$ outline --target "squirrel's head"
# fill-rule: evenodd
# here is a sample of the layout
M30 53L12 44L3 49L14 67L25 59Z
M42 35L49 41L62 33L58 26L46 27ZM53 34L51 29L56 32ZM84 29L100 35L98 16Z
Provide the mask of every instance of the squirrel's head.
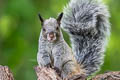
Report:
M60 24L63 14L62 12L58 17L57 19L53 18L50 18L45 20L42 18L40 14L39 13L39 18L41 22L42 30L41 28L43 36L43 37L50 42L54 42L58 40L61 35L60 34Z

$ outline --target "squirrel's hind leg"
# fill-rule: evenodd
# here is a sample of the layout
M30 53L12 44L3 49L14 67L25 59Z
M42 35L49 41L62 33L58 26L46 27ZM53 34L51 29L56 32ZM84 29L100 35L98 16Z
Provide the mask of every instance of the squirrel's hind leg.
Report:
M84 74L85 77L85 71L82 70L84 69L81 69L79 65L74 62L74 61L71 60L67 62L63 65L62 69L61 76L63 79L64 80L70 80L70 79L74 80L75 79L82 78ZM72 79L72 78L73 78L74 79ZM84 80L84 79L83 78L83 80Z

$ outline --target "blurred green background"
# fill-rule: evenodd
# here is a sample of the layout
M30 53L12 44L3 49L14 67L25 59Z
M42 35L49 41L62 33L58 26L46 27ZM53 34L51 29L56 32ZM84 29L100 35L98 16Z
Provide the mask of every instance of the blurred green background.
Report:
M33 67L37 65L36 57L38 45L38 41L40 30L40 22L37 15L40 12L43 17L46 18L52 17L56 17L58 13L60 13L69 0L0 0L0 65L8 65L11 69L13 73L16 80L34 80L36 79L36 75L34 71ZM113 71L120 70L120 0L104 0L104 2L109 6L110 14L111 12L111 17L110 19L112 27L111 31L111 35L108 47L106 53L104 65L102 67L100 73L102 73L106 71ZM70 42L67 35L65 34L64 33L65 40L67 40L69 44Z

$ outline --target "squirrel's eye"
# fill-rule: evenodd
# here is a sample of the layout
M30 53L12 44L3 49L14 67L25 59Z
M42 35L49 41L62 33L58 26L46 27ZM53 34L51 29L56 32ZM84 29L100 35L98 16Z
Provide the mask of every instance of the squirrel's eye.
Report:
M44 31L46 31L44 27L43 30Z
M56 30L60 29L58 28L57 26Z

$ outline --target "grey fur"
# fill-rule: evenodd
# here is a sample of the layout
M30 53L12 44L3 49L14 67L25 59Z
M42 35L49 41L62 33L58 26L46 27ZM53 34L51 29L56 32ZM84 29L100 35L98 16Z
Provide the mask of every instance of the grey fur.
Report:
M61 77L64 78L66 78L70 73L71 75L71 73L75 75L75 74L79 74L80 72L79 67L76 60L75 60L74 56L72 52L72 50L67 44L63 38L63 36L59 25L57 25L60 23L57 23L57 20L53 18L52 18L45 20L43 24L43 27L40 34L39 41L39 47L37 57L37 61L40 67L44 67L49 66L49 67L53 66L51 67L56 68L61 72ZM53 42L49 42L45 36L47 34L51 32L58 33L59 35L60 36L56 36L57 40ZM59 30L56 30L56 26L57 27L59 26ZM43 28L47 29L46 30L44 33ZM81 72L82 74L82 69Z
M82 68L86 70L86 74L88 75L92 75L90 74L94 73L99 70L101 65L103 64L104 54L106 48L105 48L107 44L109 36L110 36L110 27L109 18L110 16L107 7L102 2L95 0L71 0L69 4L65 7L63 12L64 14L63 19L62 17L61 25L64 30L67 31L70 36L70 37L72 44L73 53L78 63L83 66Z

